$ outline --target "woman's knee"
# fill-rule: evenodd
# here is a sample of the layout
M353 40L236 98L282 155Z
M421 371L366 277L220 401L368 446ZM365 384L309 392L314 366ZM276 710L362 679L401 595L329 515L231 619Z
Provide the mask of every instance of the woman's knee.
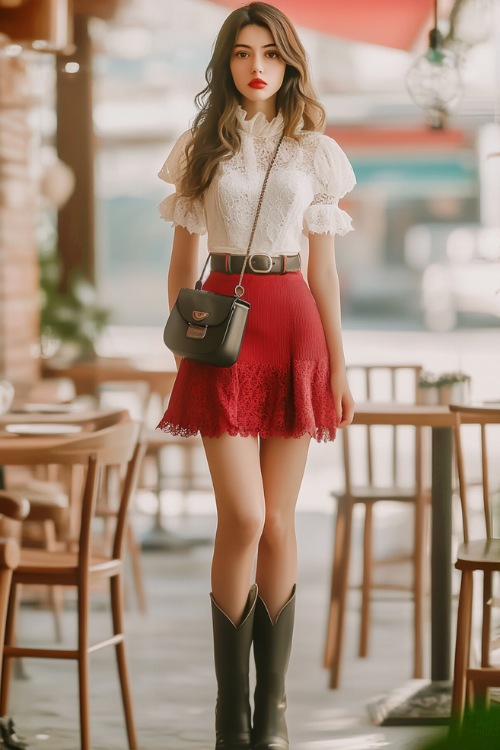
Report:
M238 509L219 509L217 527L217 535L227 544L240 548L247 548L257 545L262 534L264 523L264 511L257 507L253 508L243 507Z
M295 539L295 519L293 513L287 511L283 512L272 510L267 510L261 539L261 543L276 548L286 544Z

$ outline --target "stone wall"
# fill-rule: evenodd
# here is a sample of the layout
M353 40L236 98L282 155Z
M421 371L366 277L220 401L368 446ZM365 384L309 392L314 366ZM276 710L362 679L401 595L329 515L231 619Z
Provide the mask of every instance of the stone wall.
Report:
M37 355L39 323L39 285L36 238L36 226L38 195L38 184L33 163L34 155L29 122L29 115L32 104L28 77L23 57L5 55L0 42L0 377L14 381L31 382L39 377L39 359Z

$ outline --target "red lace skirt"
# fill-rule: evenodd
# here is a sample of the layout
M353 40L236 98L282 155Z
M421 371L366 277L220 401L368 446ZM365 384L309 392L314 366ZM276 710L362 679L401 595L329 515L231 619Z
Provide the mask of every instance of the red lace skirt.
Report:
M243 341L238 360L233 366L225 368L202 364L184 359L181 363L167 409L158 427L174 435L193 436L199 432L202 436L213 437L223 434L268 437L299 437L307 433L318 441L333 440L339 420L335 413L330 383L328 350L317 306L301 272L280 275L244 275L244 297L251 305ZM232 295L239 276L212 272L204 285L205 290Z

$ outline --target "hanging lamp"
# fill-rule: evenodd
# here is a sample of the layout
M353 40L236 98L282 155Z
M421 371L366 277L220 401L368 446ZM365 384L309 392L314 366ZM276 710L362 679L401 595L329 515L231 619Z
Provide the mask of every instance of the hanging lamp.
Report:
M425 54L417 58L410 67L406 76L406 84L408 92L415 103L427 111L431 128L443 128L448 112L459 102L462 92L462 83L458 58L454 53L444 47L442 35L438 28L438 0L434 0L434 26L429 33L429 46Z

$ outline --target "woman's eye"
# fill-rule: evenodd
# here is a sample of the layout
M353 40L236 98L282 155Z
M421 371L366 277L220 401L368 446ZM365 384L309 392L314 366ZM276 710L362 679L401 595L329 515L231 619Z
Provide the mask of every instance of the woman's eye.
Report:
M246 58L248 55L248 53L244 51L240 51L236 52L236 57L242 58Z
M270 51L266 54L272 59L275 59L279 57L279 53L275 51Z

